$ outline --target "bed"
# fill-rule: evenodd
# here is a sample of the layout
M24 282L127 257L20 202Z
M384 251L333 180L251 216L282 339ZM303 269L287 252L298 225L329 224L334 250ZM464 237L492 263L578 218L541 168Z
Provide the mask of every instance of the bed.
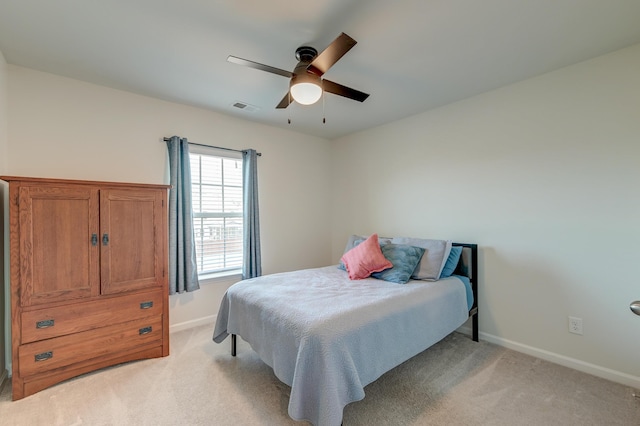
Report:
M212 339L219 344L231 335L231 355L236 355L236 335L245 340L281 381L291 387L288 414L294 420L307 420L317 426L335 426L341 424L343 409L347 404L364 398L364 387L386 372L435 344L472 318L472 339L478 341L478 301L477 245L452 243L452 247L460 247L462 252L452 276L434 281L411 280L402 285L374 278L351 280L345 271L334 266L268 275L238 282L230 287L222 299Z

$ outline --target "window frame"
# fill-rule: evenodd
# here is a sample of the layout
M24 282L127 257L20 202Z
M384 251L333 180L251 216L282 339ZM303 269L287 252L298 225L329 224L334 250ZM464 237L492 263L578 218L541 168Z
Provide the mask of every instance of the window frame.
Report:
M189 146L189 154L192 154L237 160L239 160L242 168L243 157L241 152L191 144ZM224 277L242 274L242 267L244 260L244 253L241 252L241 266L222 269L205 271L201 271L200 265L202 259L197 257L198 268L198 275L199 279L206 279ZM202 218L230 218L237 217L243 220L244 206L242 206L242 212L224 213L195 213L200 209L193 208L194 230L195 235L196 221ZM241 183L240 187L241 195L241 199L243 199L244 187L241 175ZM194 182L191 182L192 190L192 207L194 206L193 193ZM223 181L222 187L225 186Z

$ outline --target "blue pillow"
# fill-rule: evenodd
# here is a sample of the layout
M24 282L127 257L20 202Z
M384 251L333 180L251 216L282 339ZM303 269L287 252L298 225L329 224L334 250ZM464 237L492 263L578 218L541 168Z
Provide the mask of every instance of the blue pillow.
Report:
M468 277L461 275L453 275L462 281L464 283L466 291L466 296L468 308L468 310L471 310L473 306L474 302L474 297L472 288L469 277Z
M404 284L409 281L413 272L417 266L425 252L424 248L406 245L390 244L385 244L380 246L383 254L393 265L393 267L380 272L372 273L371 277L400 284Z
M452 246L450 253L440 275L440 278L445 278L451 276L455 270L458 264L462 251L463 246Z

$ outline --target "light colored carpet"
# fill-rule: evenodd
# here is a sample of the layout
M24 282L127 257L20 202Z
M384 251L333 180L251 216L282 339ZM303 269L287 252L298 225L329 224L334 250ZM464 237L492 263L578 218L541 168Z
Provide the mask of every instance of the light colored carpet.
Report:
M344 413L344 426L369 425L563 425L640 425L640 399L633 397L633 389L484 342L475 343L465 335L454 333L424 352L387 373L365 388L366 399L346 406ZM263 364L247 344L239 340L237 358L231 357L229 339L219 345L211 341L213 326L204 326L171 334L171 356L164 358L133 362L91 373L65 382L19 401L11 402L10 385L0 393L0 425L8 425L230 425L299 425L287 416L289 388L277 379L270 368Z

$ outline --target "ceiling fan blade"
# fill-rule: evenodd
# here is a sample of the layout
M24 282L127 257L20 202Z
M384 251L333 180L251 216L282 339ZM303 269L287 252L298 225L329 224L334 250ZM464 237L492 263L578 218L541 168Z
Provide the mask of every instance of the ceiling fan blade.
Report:
M284 109L288 107L291 102L292 99L289 93L288 91L280 102L276 107L276 109Z
M342 32L334 41L311 62L307 68L307 71L311 72L319 76L321 76L357 43L353 38Z
M240 58L233 56L228 56L227 61L233 63L240 65L247 66L256 69L268 72L290 78L294 75L292 72L273 67L252 61Z
M369 94L356 90L328 80L323 80L322 83L323 90L326 92L338 95L361 102L365 101L369 96Z

